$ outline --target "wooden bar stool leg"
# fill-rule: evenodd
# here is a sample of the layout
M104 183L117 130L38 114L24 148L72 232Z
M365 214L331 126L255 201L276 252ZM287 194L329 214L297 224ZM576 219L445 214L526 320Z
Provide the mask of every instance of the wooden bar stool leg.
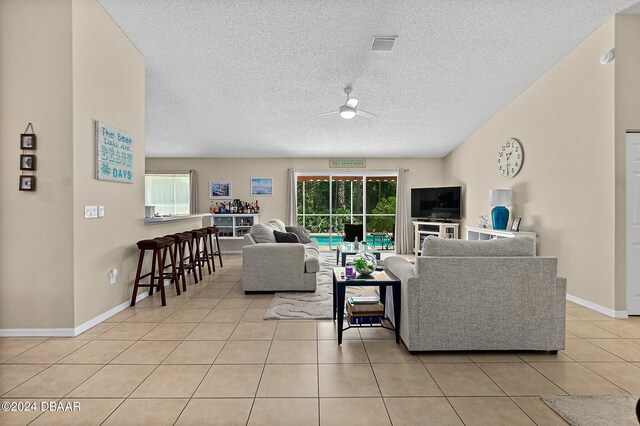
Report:
M193 271L194 280L197 285L198 281L198 278L196 268L195 257L193 251L193 241L192 241L188 243L189 251L189 261L191 266L190 270Z
M170 274L175 286L177 295L181 295L180 286L180 282L178 278L176 265L174 253L171 247L168 247L169 254L171 263L171 270Z
M221 267L223 267L223 265L221 253L221 249L220 247L218 234L217 231L215 235L216 247L216 251L219 258L220 266Z
M145 250L143 248L140 252L139 260L138 264L137 269L132 298L130 306L132 307L135 306L140 281L140 277L143 263Z
M212 234L208 233L206 238L205 236L205 245L207 244L207 240L208 238L209 248L209 253L208 257L210 257L213 271L214 272L216 271L215 262L215 253L213 245Z
M208 269L209 274L212 274L211 261L207 244L207 238L208 237L204 236L202 238L203 242L204 252L204 258L205 258Z
M156 258L158 258L158 263L161 261L159 260L160 254L158 249L154 249L153 252L152 260L150 277L149 296L153 296L154 284L155 272L156 262Z
M200 253L200 239L201 238L198 237L194 238L195 254L195 261L194 265L198 266L199 277L201 281L203 279L202 272L202 267ZM195 269L194 271L194 275L196 273Z
M183 291L186 291L186 280L184 268L184 244L178 241L174 247L174 258L179 259L179 263L177 265L178 273L180 274L178 278L182 280Z
M158 249L157 259L159 271L158 278L157 276L159 288L161 295L162 306L166 306L165 286L164 285L164 275L161 263L161 256L159 251ZM151 283L153 284L153 273L152 275L152 279ZM151 289L153 286L152 284Z

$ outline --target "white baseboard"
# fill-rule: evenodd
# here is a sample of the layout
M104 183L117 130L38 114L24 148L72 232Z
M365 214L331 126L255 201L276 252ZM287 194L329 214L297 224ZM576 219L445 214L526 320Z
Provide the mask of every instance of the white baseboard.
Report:
M617 311L594 303L577 297L566 293L566 300L570 301L579 305L603 314L613 318L623 319L628 318L627 311Z
M40 328L18 329L0 329L0 337L74 337L115 315L129 307L131 301L126 301L119 305L74 328ZM148 291L139 294L136 298L136 302L148 297Z

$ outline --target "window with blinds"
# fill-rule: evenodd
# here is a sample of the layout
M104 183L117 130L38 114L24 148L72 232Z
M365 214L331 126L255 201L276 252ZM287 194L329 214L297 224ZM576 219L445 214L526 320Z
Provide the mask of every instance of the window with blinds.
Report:
M190 214L191 182L191 174L188 172L180 173L177 172L173 173L145 173L145 206L155 206L155 213L161 215L185 215Z

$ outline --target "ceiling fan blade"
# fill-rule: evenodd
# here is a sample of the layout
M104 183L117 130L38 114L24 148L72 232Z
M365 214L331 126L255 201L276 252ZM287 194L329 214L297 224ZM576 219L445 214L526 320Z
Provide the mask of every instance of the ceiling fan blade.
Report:
M332 111L330 112L326 112L322 113L314 114L315 117L331 115L335 114L339 114L339 111Z
M377 117L377 115L372 113L360 110L356 110L356 115L368 118L373 118Z
M348 100L345 105L348 107L352 108L356 108L357 105L359 101L357 99L352 98Z

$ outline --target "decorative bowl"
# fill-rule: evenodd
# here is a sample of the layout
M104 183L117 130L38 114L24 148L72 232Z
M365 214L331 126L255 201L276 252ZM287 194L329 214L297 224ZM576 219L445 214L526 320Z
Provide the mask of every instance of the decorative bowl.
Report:
M361 251L356 254L354 258L354 264L356 271L360 274L365 275L369 275L375 271L377 265L377 261L375 255L370 252L365 251Z

